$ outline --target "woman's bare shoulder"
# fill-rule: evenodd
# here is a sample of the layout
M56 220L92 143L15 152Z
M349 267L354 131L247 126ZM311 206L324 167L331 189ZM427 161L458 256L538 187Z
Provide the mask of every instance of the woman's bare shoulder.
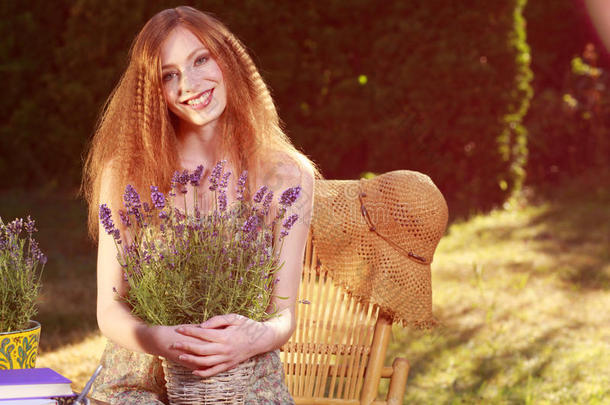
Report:
M296 161L294 157L282 152L274 152L265 162L262 166L260 183L266 185L272 189L279 191L280 188L294 187L299 185L303 188L313 188L314 172L309 162L304 159L301 161Z

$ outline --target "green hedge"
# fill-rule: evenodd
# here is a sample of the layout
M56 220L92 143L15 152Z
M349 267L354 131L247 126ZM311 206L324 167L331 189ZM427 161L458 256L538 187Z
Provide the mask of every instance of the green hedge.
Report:
M82 149L91 132L98 111L125 66L126 51L134 35L146 19L161 8L185 3L213 12L230 26L250 49L272 91L287 131L298 146L318 163L328 178L355 178L365 171L382 172L397 169L412 169L428 173L446 195L453 213L485 208L503 201L522 182L524 161L527 155L526 134L521 122L531 96L529 58L522 14L525 0L412 1L332 0L323 2L251 1L126 1L63 0L54 3L55 10L41 1L12 3L3 4L3 14L10 11L12 23L1 22L0 35L11 38L14 47L0 49L3 56L24 55L9 85L12 101L2 100L11 118L0 126L2 137L1 179L3 185L35 185L53 178L62 186L78 183ZM20 31L26 25L32 31L25 41ZM20 98L25 85L33 98Z

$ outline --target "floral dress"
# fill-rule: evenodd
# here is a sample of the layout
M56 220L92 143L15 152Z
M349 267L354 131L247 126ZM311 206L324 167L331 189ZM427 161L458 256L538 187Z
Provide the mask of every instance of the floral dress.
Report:
M127 350L108 340L107 345L101 359L101 363L104 367L97 378L90 397L116 405L134 404L145 405L159 405L168 403L165 387L165 379L161 359L151 355ZM249 383L249 389L244 402L249 405L264 404L295 404L284 382L284 375L282 366L279 356L279 349L255 356L256 363L254 371Z

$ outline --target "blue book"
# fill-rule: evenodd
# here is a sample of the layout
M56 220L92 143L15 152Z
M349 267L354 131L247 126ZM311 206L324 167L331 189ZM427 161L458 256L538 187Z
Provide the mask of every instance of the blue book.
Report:
M71 386L71 381L55 371L49 368L34 368L28 369L0 370L0 404L2 404L3 400L25 398L43 398L74 395Z

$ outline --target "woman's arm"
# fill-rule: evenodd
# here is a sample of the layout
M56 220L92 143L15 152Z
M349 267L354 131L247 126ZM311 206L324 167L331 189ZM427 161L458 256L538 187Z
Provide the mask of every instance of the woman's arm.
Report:
M199 326L182 326L176 330L184 336L198 338L199 342L189 343L179 339L172 347L189 353L178 356L183 363L188 363L189 367L197 369L194 373L203 377L210 376L229 369L252 356L279 348L289 339L295 328L295 308L301 276L304 252L309 230L313 205L313 195L314 177L312 172L303 173L295 167L283 166L278 172L280 180L273 188L277 196L287 188L301 185L301 193L296 202L288 209L284 218L294 214L299 216L298 220L284 239L280 259L284 264L276 276L280 279L274 287L272 303L277 310L277 316L265 322L257 322L239 315L233 314L214 317ZM281 299L276 297L288 297L288 299Z

